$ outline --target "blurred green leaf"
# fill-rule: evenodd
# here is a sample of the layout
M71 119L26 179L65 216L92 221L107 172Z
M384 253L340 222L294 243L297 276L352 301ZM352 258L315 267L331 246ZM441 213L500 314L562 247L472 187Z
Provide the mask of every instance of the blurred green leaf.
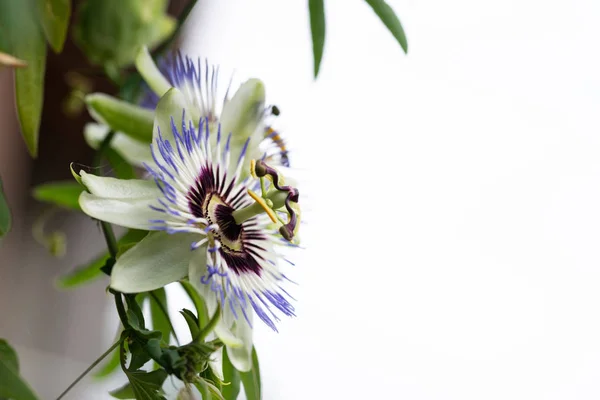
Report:
M170 320L168 313L168 305L166 293L164 287L153 291L149 292L150 306L150 312L152 320L152 329L162 332L164 341L168 344L170 340L171 333L177 342L179 341Z
M71 0L37 0L38 10L45 35L54 52L59 53L61 52L66 38L71 10Z
M235 368L230 361L226 350L223 350L223 359L222 363L224 383L222 387L222 394L226 400L236 400L240 391L240 374Z
M154 113L150 110L145 109L102 93L89 94L85 99L90 113L97 120L106 124L114 131L122 132L135 139L145 142L150 143L152 139L153 126L154 122Z
M65 289L71 289L93 281L103 275L102 269L109 260L111 258L108 252L96 258L88 264L86 264L58 278L56 284L58 288ZM148 232L141 230L130 229L118 242L120 251L122 248L134 245L146 236Z
M376 14L400 44L406 54L408 50L408 45L406 35L399 19L391 7L383 0L365 0L372 8Z
M11 227L11 217L10 210L4 195L3 188L2 180L0 177L0 238L8 233Z
M36 396L29 386L22 378L19 373L19 369L18 358L16 353L6 340L0 338L0 398L4 398L18 400L37 400Z
M43 101L44 78L46 55L46 42L35 12L32 12L34 5L33 0L21 0L17 1L0 1L0 50L26 62L28 67L15 70L15 87L17 112L22 134L28 149L32 157L37 157L38 147L38 137Z
M257 354L255 347L252 352L252 360L253 364L251 370L247 372L239 372L241 380L243 384L247 400L261 400L261 385L260 372Z
M105 149L103 154L106 158L113 169L115 176L120 179L134 179L135 175L133 167L116 151L113 148L109 147Z
M111 256L107 253L98 257L88 264L80 267L69 273L60 277L57 281L57 286L62 289L69 289L77 287L90 282L103 275L101 269Z
M139 47L145 45L152 47L167 38L174 30L176 26L175 20L166 14L167 0L84 0L79 7L78 16L74 28L74 39L92 63L115 69L132 63Z
M36 186L33 190L32 194L35 199L39 201L53 204L59 206L74 210L81 210L78 202L79 196L83 191L83 187L76 182L70 181L59 181L57 182L51 182Z
M109 357L101 367L101 368L92 375L93 378L98 379L102 379L110 375L117 370L120 364L120 357L119 348L117 347L111 354ZM117 337L121 336L121 330L119 330Z
M203 328L208 324L209 320L208 312L204 301L195 288L187 281L180 281L180 283L194 304L197 312L197 317L199 321L199 326Z
M110 392L110 395L119 399L129 399L134 398L138 400L162 400L166 398L162 395L162 386L168 375L166 371L161 369L150 372L142 371L140 370L131 372L126 370L125 372L130 382L117 390Z
M324 0L309 0L309 9L312 38L314 63L314 77L316 78L319 72L323 54L326 31L326 25L324 5Z

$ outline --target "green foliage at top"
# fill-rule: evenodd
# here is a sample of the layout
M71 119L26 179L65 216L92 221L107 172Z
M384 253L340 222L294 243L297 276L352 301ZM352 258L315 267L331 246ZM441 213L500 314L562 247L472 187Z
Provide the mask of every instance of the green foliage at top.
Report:
M79 7L76 24L74 28L74 39L92 63L103 66L122 67L132 63L139 47L146 45L151 48L158 44L172 33L176 25L175 20L166 14L167 0L85 0Z

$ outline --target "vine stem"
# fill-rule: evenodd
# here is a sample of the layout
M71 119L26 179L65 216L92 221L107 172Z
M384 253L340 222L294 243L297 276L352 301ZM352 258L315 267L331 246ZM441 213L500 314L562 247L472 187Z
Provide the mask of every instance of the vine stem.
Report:
M82 379L99 363L115 349L121 344L123 338L115 343L104 353L97 359L81 374L58 396L56 400L60 400Z

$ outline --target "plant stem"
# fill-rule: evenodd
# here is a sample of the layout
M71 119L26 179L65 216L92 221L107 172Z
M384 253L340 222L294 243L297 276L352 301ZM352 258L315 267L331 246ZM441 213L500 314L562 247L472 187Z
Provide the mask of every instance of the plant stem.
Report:
M93 166L97 167L101 164L103 152L108 148L109 148L111 142L116 132L113 130L111 130L106 137L105 137L97 151L94 157L94 161Z
M118 251L118 246L116 238L114 232L110 223L101 220L101 226L107 245L110 254L112 258L116 259Z
M123 339L121 339L115 343L104 353L97 359L80 375L68 386L66 390L59 395L56 400L60 400L82 379L99 363L107 356L117 347L119 346Z

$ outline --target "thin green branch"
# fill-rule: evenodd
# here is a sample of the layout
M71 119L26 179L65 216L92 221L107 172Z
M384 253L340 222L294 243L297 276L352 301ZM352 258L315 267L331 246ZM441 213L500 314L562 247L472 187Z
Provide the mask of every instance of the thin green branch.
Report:
M60 400L82 379L96 366L106 357L118 346L122 343L123 338L115 343L104 353L97 359L81 374L58 396L56 400Z

